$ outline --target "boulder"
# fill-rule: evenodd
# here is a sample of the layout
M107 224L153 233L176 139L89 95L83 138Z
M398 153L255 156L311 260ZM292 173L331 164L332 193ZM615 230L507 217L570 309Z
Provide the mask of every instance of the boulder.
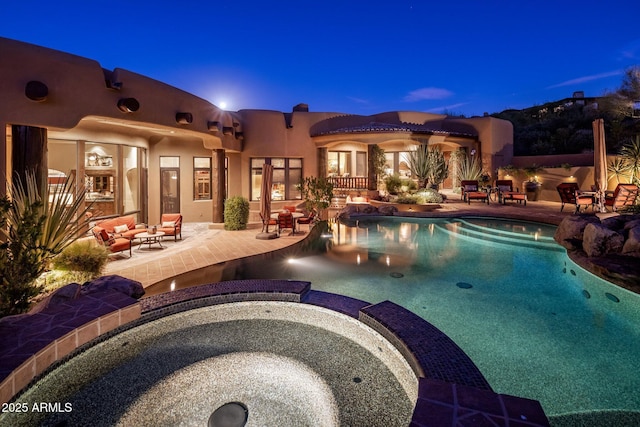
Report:
M70 283L54 291L30 309L28 314L33 314L42 312L52 307L68 302L77 298L80 296L81 285L77 283Z
M110 275L108 276L104 276L86 283L81 287L81 294L85 295L108 290L116 291L137 299L143 296L145 292L143 287L140 282L129 279L116 275Z
M378 206L378 211L380 215L389 216L393 216L397 211L398 213L398 209L396 206L392 205L380 205L382 206Z
M582 245L583 235L585 228L588 224L599 224L600 220L594 216L588 216L574 215L565 217L560 224L557 229L554 236L555 241L567 249L572 250L580 249Z
M588 257L599 257L621 252L624 244L624 237L620 234L600 224L590 223L584 229L582 246L584 251Z
M623 246L622 250L622 254L626 255L640 258L640 222L638 225L632 228L628 229L628 236Z

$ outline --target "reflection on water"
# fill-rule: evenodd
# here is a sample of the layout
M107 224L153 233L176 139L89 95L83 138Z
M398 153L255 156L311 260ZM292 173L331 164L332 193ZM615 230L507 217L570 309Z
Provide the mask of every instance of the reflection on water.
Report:
M552 240L555 227L525 222L484 219L410 219L389 218L363 220L329 225L331 230L315 228L312 236L296 246L259 257L224 264L174 279L176 288L222 280L262 278L309 280L313 289L341 294L373 303L390 300L416 313L449 335L474 361L497 392L540 400L548 415L585 411L617 409L627 411L640 410L640 385L637 357L640 352L640 297L610 284L581 269L570 260L563 249ZM148 289L154 293L172 287L169 282ZM605 294L614 295L617 302Z

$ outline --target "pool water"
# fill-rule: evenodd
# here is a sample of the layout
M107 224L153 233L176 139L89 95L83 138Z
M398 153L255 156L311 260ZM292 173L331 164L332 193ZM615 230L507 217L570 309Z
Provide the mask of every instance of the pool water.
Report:
M553 242L554 226L524 222L482 218L450 219L393 219L363 220L347 224L334 224L330 235L324 235L326 250L316 254L301 252L243 265L237 269L235 278L285 278L311 281L314 289L341 294L375 303L390 300L411 310L449 335L476 363L496 392L539 400L550 418L581 412L621 411L625 413L640 411L640 372L637 361L640 350L640 296L615 286L583 270L568 258L563 248Z

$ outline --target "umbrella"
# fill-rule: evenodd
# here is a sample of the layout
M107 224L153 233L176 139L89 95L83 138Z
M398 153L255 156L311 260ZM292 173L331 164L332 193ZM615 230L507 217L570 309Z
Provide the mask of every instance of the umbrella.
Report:
M269 164L263 164L262 173L261 195L260 200L260 213L263 225L262 231L268 233L271 210L271 190L273 178L273 166Z
M605 192L607 189L607 182L608 180L607 173L606 149L604 127L604 119L597 119L592 122L594 137L594 174L596 190L596 196L600 212L607 212L604 206Z

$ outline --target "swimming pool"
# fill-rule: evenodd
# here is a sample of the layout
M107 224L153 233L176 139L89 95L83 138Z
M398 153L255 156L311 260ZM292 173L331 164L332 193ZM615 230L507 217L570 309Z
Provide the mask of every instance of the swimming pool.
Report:
M556 227L535 223L479 218L453 219L409 219L390 218L361 220L348 224L335 224L320 253L294 252L233 266L233 278L279 278L311 281L314 289L341 294L375 303L388 299L411 310L449 335L476 363L496 392L538 399L551 419L561 420L565 414L621 411L627 415L640 409L640 375L637 368L637 356L640 352L640 297L600 279L575 265L552 237Z

